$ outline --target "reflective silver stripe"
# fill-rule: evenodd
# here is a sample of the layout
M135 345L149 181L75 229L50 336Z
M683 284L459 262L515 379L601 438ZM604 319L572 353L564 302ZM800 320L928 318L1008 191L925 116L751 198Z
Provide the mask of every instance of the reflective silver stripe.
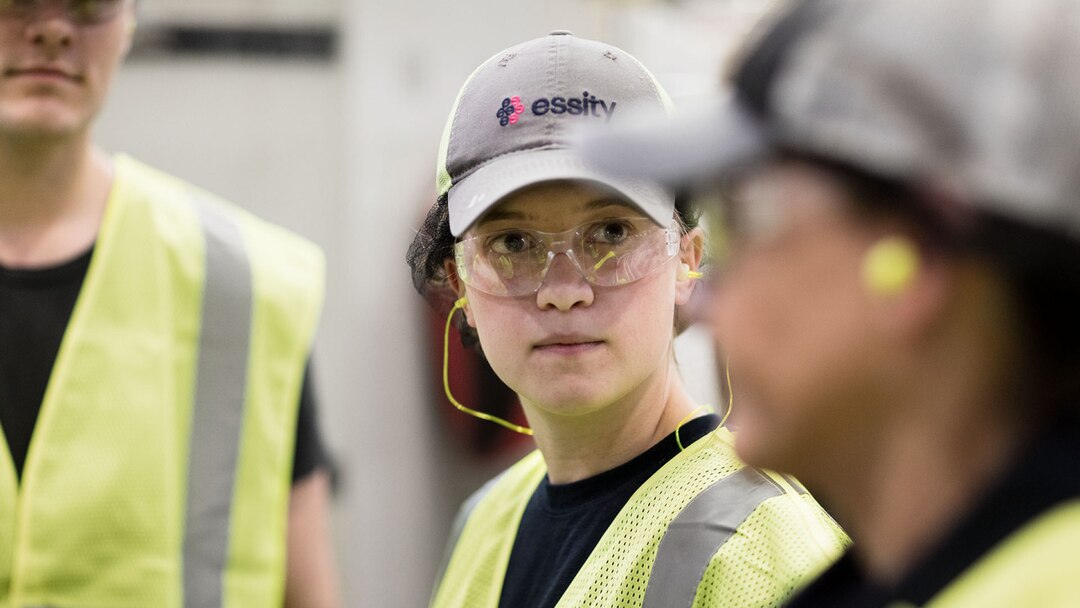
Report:
M642 608L675 608L692 606L699 585L710 560L747 517L765 500L783 494L782 490L766 476L748 466L718 481L692 500L669 525L661 541L649 580Z
M191 432L184 545L184 607L215 608L223 604L223 580L228 548L231 508L245 398L253 297L251 268L238 226L220 213L204 204L196 202L205 239L206 272Z

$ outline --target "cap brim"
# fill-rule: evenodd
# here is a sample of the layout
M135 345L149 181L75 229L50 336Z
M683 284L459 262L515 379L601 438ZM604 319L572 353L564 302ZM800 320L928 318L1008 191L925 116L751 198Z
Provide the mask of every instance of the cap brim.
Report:
M762 159L771 153L773 146L765 124L732 97L694 115L685 115L662 123L638 124L585 137L579 143L579 152L591 168L617 176L632 176L654 180L667 187L677 189L708 184Z
M507 196L528 187L546 182L568 180L590 182L610 189L634 205L659 224L665 225L671 220L674 208L674 194L655 181L638 179L599 170L584 161L576 150L562 149L541 149L501 157L481 167L448 190L448 202L451 233L459 237L488 210Z

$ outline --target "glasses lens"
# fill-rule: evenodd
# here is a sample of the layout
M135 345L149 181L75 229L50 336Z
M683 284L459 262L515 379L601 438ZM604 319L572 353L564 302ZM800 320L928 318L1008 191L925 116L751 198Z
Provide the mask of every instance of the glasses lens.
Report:
M677 228L662 229L646 218L621 218L588 223L563 233L551 233L523 230L509 230L480 235L462 240L455 245L455 258L459 276L467 285L489 294L503 296L519 296L533 293L540 287L555 256L565 253L585 278L596 286L612 286L626 284L640 279L658 268L678 252L679 232Z
M459 277L467 284L486 293L503 296L517 296L534 292L539 286L546 264L546 248L533 232L521 231L502 231L466 239L457 243L455 247L455 256Z
M606 286L622 285L641 279L661 266L677 252L679 231L675 228L662 229L646 218L635 218L610 221L593 226L582 234L581 256L586 278L595 285Z

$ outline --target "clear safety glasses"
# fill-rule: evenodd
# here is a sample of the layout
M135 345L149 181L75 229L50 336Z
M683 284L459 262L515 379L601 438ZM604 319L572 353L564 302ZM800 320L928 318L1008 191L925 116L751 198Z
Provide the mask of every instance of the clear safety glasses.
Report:
M47 10L56 10L61 12L73 22L81 24L92 24L104 22L118 15L129 0L0 0L0 18L9 19L21 19L25 20L38 15Z
M557 255L564 254L587 281L595 286L617 286L637 281L656 270L679 252L680 230L674 222L667 228L660 227L646 217L596 220L559 233L519 229L509 229L478 234L455 243L455 259L458 277L467 285L491 295L513 297L534 294L541 286Z

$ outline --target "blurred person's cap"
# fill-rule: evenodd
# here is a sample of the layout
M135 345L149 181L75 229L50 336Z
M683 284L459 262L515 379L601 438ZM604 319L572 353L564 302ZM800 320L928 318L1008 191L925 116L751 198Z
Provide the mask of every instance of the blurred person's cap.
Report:
M1080 3L1076 0L807 0L795 2L755 36L743 52L733 74L731 95L717 108L699 111L695 121L659 126L642 126L586 140L584 154L593 165L620 175L649 176L671 185L697 185L720 179L781 149L823 157L907 183L943 186L978 207L1031 224L1064 231L1080 239Z
M614 46L579 38L563 30L501 51L476 69L460 90L444 130L437 169L438 195L447 195L451 233L459 236L489 209L505 197L531 185L558 180L584 180L615 190L662 226L670 223L674 207L674 195L653 181L614 175L589 167L569 144L579 131L618 121L623 116L668 112L671 106L667 95L646 68L632 56Z

